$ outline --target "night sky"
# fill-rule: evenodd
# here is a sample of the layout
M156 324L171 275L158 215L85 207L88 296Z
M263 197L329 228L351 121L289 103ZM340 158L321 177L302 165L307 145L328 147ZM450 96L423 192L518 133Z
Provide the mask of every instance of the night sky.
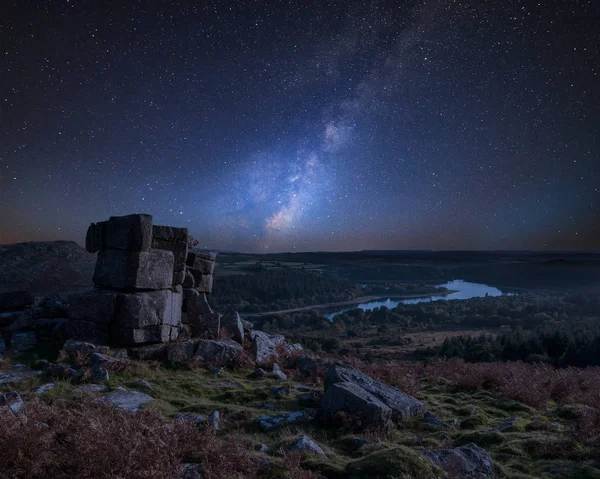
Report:
M203 247L249 252L382 249L600 249L600 7L596 0L538 1L482 0L245 2L240 0L207 2L39 0L2 2L0 46L0 243L35 240L71 239L83 244L88 223L135 212L154 214L154 223L188 227Z

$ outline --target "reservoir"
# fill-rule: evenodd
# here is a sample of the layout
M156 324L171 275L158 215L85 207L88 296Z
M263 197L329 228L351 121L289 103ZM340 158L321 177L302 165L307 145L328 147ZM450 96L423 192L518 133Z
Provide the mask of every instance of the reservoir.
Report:
M434 295L425 297L404 299L398 299L390 298L371 301L347 307L325 315L330 320L336 315L349 310L358 308L367 311L384 306L390 309L394 308L400 304L415 304L423 302L428 302L440 300L460 300L473 298L477 297L509 295L514 294L504 292L497 288L480 283L474 283L461 280L455 280L439 285L455 292L445 295Z

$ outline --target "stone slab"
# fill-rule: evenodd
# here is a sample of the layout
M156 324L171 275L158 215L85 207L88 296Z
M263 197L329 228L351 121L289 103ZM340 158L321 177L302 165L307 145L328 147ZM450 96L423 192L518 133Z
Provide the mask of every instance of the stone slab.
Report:
M153 227L152 226L152 216L147 214L135 214L131 215L110 217L106 223L104 229L104 244L107 249L115 249L138 252L147 251L151 248Z
M171 288L173 279L173 252L164 250L154 250L139 252L133 252L109 249L99 253L94 274L94 283L98 286L119 289L140 289L155 290Z
M181 323L181 314L182 294L168 290L161 290L126 294L121 294L117 297L115 319L115 327L118 329L141 329L151 326L155 326L166 325L178 327Z

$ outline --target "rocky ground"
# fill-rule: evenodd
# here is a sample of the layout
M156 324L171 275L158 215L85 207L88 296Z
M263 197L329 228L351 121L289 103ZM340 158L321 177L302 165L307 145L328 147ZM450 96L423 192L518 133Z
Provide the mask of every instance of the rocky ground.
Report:
M203 361L189 361L184 364L129 359L125 350L98 347L70 341L60 353L59 362L27 359L25 364L7 360L0 364L0 417L5 433L0 436L0 459L5 477L40 477L52 470L51 477L94 477L112 461L118 467L108 477L307 477L357 478L368 477L440 478L445 477L600 478L597 450L598 430L585 436L580 420L586 406L548 403L543 407L534 407L489 391L466 392L447 380L414 371L410 381L415 397L375 380L353 368L296 354L280 359L281 367L256 369L250 360L227 368ZM166 429L173 444L180 440L196 445L192 451L181 445L168 453L152 442L147 448L158 447L149 463L130 448L136 441L159 440ZM36 450L36 440L50 448L50 456L39 457ZM117 433L110 426L122 422L131 432ZM107 448L106 457L98 457L93 448ZM215 464L224 459L230 464L226 467ZM66 443L70 454L63 458ZM113 447L104 444L110 436ZM79 444L82 433L86 447ZM53 463L61 458L60 468Z

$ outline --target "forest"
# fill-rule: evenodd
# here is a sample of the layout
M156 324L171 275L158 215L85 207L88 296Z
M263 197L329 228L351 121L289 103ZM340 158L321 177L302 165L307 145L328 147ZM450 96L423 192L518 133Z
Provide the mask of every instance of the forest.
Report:
M318 351L363 355L366 346L377 348L404 346L411 341L410 332L480 330L493 331L493 334L464 334L447 338L440 346L415 349L414 357L456 357L475 362L513 360L549 363L558 367L600 365L600 297L592 293L527 293L514 296L475 298L467 300L438 301L399 306L393 309L383 307L368 311L353 309L337 315L330 321L319 311L306 311L285 315L271 315L249 318L265 330L272 332L284 332Z
M549 321L528 331L518 327L510 331L497 335L463 336L447 338L441 346L434 352L436 356L447 357L457 357L472 362L486 362L504 360L522 360L528 362L542 362L561 367L572 366L580 367L593 366L600 366L600 322L597 318L570 322L566 321L560 322Z
M282 309L289 309L308 305L349 300L364 294L353 281L309 272L282 269L278 270L270 270L257 266L250 273L220 277L216 279L212 294L209 299L211 306L221 310L235 310L249 313Z

